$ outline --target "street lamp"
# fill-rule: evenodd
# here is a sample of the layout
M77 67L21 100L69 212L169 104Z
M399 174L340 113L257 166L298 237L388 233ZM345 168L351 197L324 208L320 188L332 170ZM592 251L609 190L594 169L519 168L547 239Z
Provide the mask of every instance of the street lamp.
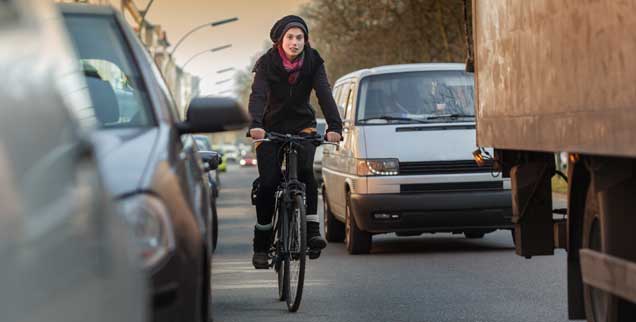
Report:
M235 70L233 69L235 68L232 67L223 69L217 71L216 73L219 74L231 71Z
M170 55L173 55L176 50L183 41L190 35L196 31L205 27L213 27L228 23L233 22L238 20L238 17L234 17L232 18L226 19L200 25L194 28L181 37L172 50L171 49Z
M219 85L233 80L231 78L227 78L229 79L226 79L219 81L216 82L216 85Z
M192 61L195 58L205 53L210 52L214 52L231 47L233 45L229 44L227 45L221 46L210 49L205 50L197 53L188 59L181 68L184 70L185 70L186 65Z

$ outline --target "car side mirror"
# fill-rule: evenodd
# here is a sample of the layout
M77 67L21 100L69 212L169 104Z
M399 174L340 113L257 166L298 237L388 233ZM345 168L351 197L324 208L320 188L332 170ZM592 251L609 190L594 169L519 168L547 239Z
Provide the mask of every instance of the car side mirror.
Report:
M215 170L217 169L220 163L220 156L218 152L212 151L198 151L199 155L206 166L206 171L210 171Z
M250 120L247 114L234 99L226 97L196 97L190 103L187 110L185 121L177 123L177 128L180 134L197 133L210 133L235 130L241 129L247 126Z

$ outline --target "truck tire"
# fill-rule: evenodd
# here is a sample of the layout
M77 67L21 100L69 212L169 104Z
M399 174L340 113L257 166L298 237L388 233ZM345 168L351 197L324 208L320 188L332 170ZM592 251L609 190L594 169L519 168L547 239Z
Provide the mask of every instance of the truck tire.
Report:
M328 242L343 242L345 238L345 225L341 222L337 220L331 211L328 204L326 188L325 190L324 186L322 190L323 206L323 213L324 229L325 237Z
M351 192L347 191L346 200L346 209L345 238L345 242L347 249L350 254L368 254L370 250L372 242L372 237L370 233L359 229L355 221L355 217L352 215L351 208L350 193Z
M480 239L484 237L485 236L485 232L475 231L471 231L473 232L464 232L465 237L468 239Z
M588 322L619 322L634 321L635 315L634 304L621 299L620 298L602 290L584 284L584 297L586 317ZM586 248L600 252L604 252L603 245L606 241L603 231L599 205L598 196L592 184L591 183L586 198L584 216L583 229L582 248Z

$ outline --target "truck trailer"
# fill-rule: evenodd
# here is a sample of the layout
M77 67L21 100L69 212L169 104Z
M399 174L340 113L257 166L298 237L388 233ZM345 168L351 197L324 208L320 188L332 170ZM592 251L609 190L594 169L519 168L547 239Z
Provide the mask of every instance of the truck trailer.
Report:
M469 59L466 68L475 72L477 146L495 148L492 158L497 169L511 178L515 232L516 253L527 258L543 255L552 255L557 248L567 249L568 314L570 319L585 319L597 322L636 321L636 173L636 0L472 0L472 37L468 37ZM556 216L552 201L551 178L559 172L555 167L555 153L568 152L567 183L567 211L563 211L565 219ZM476 159L489 157L476 152Z

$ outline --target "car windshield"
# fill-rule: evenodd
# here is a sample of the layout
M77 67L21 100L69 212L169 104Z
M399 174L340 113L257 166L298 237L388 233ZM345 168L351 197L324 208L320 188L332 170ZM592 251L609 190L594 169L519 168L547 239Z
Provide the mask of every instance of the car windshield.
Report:
M134 127L143 127L155 125L149 106L148 94L142 83L141 76L133 63L114 19L107 16L86 16L74 14L66 14L64 19L77 52L80 57L80 64L85 76L97 119L103 128Z
M364 124L453 122L474 121L474 89L472 76L462 71L426 71L422 72L396 73L367 77L363 80L361 86L361 96L358 104L357 123Z

